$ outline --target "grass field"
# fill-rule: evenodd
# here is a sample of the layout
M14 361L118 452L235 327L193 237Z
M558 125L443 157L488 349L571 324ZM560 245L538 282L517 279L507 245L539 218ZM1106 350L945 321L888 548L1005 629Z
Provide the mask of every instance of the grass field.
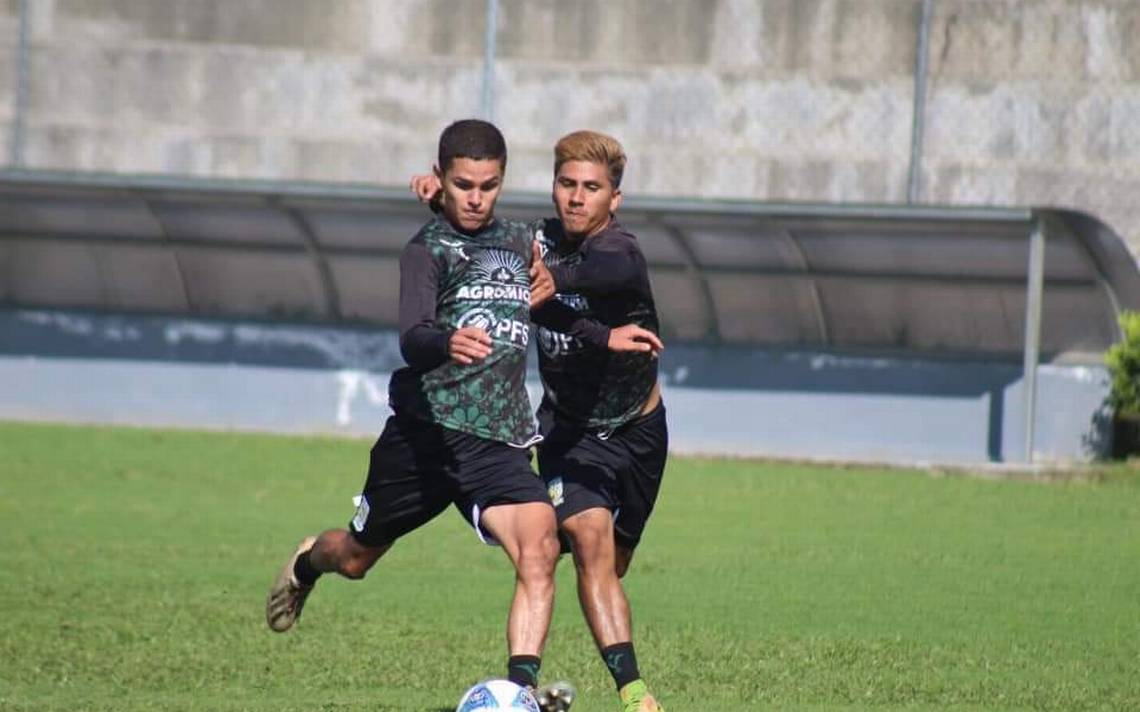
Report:
M654 520L625 584L632 602L641 668L671 711L885 709L1140 709L1140 475L1122 466L1083 482L994 481L923 473L674 458ZM502 552L479 545L453 510L400 543L364 582L322 579L296 631L270 634L262 617L267 586L300 535L347 522L362 478L369 442L0 423L0 710L450 710L469 682L505 672L503 626L513 578ZM577 607L571 567L564 563L543 676L573 679L582 693L575 712L615 711L611 681L593 648Z

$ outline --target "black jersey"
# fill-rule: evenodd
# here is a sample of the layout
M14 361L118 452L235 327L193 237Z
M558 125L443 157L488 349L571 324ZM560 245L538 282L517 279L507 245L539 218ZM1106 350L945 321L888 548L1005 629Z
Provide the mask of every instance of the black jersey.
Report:
M535 236L544 246L544 260L555 279L558 301L574 309L582 316L610 328L634 323L655 333L660 329L648 276L647 266L635 237L614 221L603 231L581 242L572 242L564 235L559 221L551 219L536 225ZM552 409L558 417L585 428L612 429L637 417L657 381L657 359L645 352L613 353L601 345L565 333L540 326L537 333L540 373L545 389L542 409Z
M522 447L535 441L536 426L525 384L525 362L529 331L531 231L526 223L499 220L473 236L456 231L442 216L429 221L407 245L400 259L400 346L408 366L394 373L389 386L390 404L396 412L484 438ZM492 337L492 354L470 365L457 364L448 357L448 339L455 330L469 326L481 327Z

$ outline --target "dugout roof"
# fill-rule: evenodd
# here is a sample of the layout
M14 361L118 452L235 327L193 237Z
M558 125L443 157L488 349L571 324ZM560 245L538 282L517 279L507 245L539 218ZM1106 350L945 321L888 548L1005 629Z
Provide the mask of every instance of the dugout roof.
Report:
M932 352L1016 358L1024 343L1029 234L1040 223L1046 234L1041 352L1047 357L1076 353L1099 353L1117 338L1116 316L1121 308L1140 308L1140 272L1121 239L1095 218L1078 212L1040 208L1002 209L749 203L626 198L620 220L636 234L648 259L665 338L780 347ZM0 304L9 307L49 307L394 326L397 316L399 251L426 218L426 210L404 191L351 186L15 172L0 173ZM503 197L500 213L524 219L550 213L550 202L545 196Z

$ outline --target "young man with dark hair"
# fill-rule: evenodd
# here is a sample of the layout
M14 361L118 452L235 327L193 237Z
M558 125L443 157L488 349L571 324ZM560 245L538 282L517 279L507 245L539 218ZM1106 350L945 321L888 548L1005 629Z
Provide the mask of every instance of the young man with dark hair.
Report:
M611 353L597 346L602 338L592 328L573 333L540 325L538 347L544 395L538 414L544 439L538 447L539 467L555 506L561 531L570 544L577 570L579 601L602 658L614 678L624 712L658 712L662 710L641 679L632 640L629 604L619 580L627 571L657 497L665 464L668 442L667 427L657 379L657 360L648 352ZM546 263L532 266L532 302L541 306L547 300L576 311L582 319L600 321L602 331L622 325L638 326L650 334L639 336L659 349L655 335L660 329L645 261L635 238L613 218L621 203L620 184L627 159L620 144L611 137L589 130L565 135L556 145L552 196L559 219L539 221L534 226ZM437 188L428 176L413 178L413 189L426 200ZM539 689L540 701L563 692L557 689Z
M533 255L532 236L524 224L496 220L493 211L502 185L507 151L499 130L489 123L469 119L452 124L441 134L436 174L442 186L441 214L428 221L409 242L400 258L400 349L408 365L392 374L389 391L393 411L371 452L368 475L348 529L332 529L301 541L267 596L266 617L271 630L282 632L292 627L319 577L328 571L359 580L399 538L425 524L453 503L482 540L500 544L516 570L516 586L506 625L509 649L508 678L534 688L550 622L554 592L553 574L559 550L554 512L545 487L530 468L528 448L539 439L524 381L530 312L529 265Z

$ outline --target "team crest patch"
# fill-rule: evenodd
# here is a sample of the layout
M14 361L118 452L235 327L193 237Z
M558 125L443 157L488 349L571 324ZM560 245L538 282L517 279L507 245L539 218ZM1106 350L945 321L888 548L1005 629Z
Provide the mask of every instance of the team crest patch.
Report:
M564 504L564 494L563 481L561 477L555 477L548 484L548 495L551 501L552 505L556 507Z
M355 514L352 520L352 527L358 532L362 532L369 515L370 507L366 497L362 495L353 497L353 502L356 506Z

